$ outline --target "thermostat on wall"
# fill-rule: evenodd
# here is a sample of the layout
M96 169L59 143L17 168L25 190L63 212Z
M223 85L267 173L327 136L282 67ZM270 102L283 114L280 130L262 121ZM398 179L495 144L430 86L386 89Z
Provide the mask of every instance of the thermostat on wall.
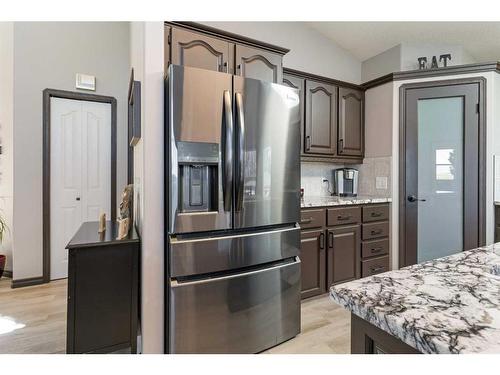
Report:
M95 77L95 76L78 73L76 75L76 89L80 89L87 90L95 91L96 82Z

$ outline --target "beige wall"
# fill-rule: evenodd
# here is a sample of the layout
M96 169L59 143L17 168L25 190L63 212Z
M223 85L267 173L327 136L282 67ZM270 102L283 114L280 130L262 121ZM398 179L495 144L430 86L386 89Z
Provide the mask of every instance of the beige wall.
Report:
M78 22L69 23L61 22L20 22L14 24L14 183L13 227L22 229L14 232L14 280L42 276L42 91L47 88L75 91L75 73L84 73L96 75L97 94L112 96L117 99L117 187L120 192L126 183L127 157L127 94L129 74L129 23L95 22L90 23Z
M164 287L165 283L164 268L164 154L164 139L163 130L164 126L163 109L164 73L163 69L164 27L162 22L133 22L130 29L131 57L131 62L136 74L136 79L142 81L142 138L134 149L134 183L136 196L135 203L135 209L138 229L141 234L141 268L141 315L142 353L163 353L164 341Z
M12 228L13 208L13 118L14 114L13 107L14 100L13 95L13 75L14 71L13 48L14 25L13 22L0 22L0 140L2 148L2 153L0 156L0 214L4 218L9 229L4 235L3 241L0 247L0 253L7 256L6 270L12 271L12 238L13 226Z

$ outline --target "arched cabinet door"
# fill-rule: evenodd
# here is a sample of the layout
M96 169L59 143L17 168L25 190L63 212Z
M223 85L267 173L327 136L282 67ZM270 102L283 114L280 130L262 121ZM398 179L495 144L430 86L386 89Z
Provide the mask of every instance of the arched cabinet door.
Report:
M339 116L338 139L338 155L355 156L363 156L364 152L364 93L360 91L341 87L339 90Z
M282 56L271 52L241 45L236 45L235 74L240 76L267 81L275 83L282 83Z
M223 40L180 29L172 28L171 35L171 64L187 66L215 71L224 72L232 74L233 70L232 60L234 45Z
M284 73L283 76L283 85L299 90L300 110L300 120L301 144L300 153L303 154L305 149L305 143L304 134L305 130L304 125L304 97L305 79L292 75Z
M327 155L331 156L335 155L336 149L337 104L337 87L332 85L327 84L310 80L306 80L306 95L305 140L305 154Z

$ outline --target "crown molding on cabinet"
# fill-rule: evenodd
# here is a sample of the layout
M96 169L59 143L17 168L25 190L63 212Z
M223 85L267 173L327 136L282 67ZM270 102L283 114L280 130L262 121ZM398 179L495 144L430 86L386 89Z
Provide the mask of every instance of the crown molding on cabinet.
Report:
M301 77L304 78L327 83L335 86L339 86L359 90L364 90L363 86L343 81L325 77L306 72L301 71L289 68L283 67L283 73Z
M364 83L361 86L366 90L392 81L416 79L420 78L444 76L456 74L465 74L485 72L493 71L499 73L500 73L500 62L488 62L486 63L475 63L462 65L458 65L434 69L412 70L408 71L394 72L377 78Z
M165 21L164 24L171 26L179 27L193 31L197 31L215 37L222 38L229 41L271 51L279 54L284 55L290 51L290 49L285 48L268 43L223 30L195 22L179 21L174 22L172 21Z

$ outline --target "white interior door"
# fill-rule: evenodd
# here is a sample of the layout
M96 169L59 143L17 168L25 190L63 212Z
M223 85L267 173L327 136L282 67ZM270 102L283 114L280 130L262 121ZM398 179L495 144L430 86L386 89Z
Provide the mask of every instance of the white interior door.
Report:
M68 269L68 259L65 247L80 225L86 221L96 221L102 211L110 218L111 208L110 190L111 186L111 104L56 98L51 98L51 130L50 161L51 165L50 190L51 199L50 230L50 276L51 280L67 277Z

